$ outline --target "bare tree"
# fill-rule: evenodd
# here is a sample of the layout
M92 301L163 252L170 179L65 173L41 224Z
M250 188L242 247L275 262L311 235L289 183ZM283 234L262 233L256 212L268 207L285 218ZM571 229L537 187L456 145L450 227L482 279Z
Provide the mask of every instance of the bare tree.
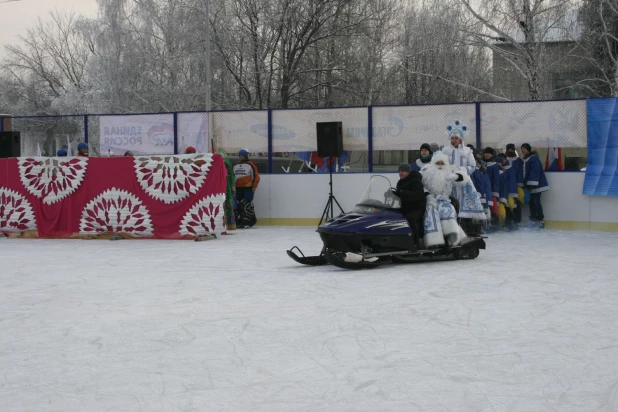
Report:
M400 42L401 65L404 89L404 100L405 104L421 103L470 101L490 97L490 66L489 56L483 47L470 45L469 36L465 33L462 7L439 1L425 3L419 6L409 7L405 14L404 29Z
M211 63L211 95L214 109L282 107L318 107L378 104L467 101L484 96L491 67L488 54L483 47L471 45L470 36L463 30L462 7L453 9L443 0L438 0L413 8L404 0L222 0L212 3L209 18L212 42ZM0 84L3 94L19 104L21 113L173 111L202 109L205 96L206 18L202 0L99 0L99 14L96 19L70 18L53 20L49 27L41 23L9 50Z
M586 56L596 69L596 77L580 82L599 96L611 96L618 97L618 2L614 0L586 0L581 8L579 17L583 28L583 35L585 48L588 52Z
M3 65L5 76L5 87L11 91L14 96L19 96L19 100L29 112L49 112L49 110L84 109L83 99L90 87L88 65L94 51L91 39L85 34L79 17L73 14L50 13L50 22L43 23L40 19L34 28L28 30L25 36L19 38L23 45L6 47L7 56Z
M485 46L494 52L494 65L496 56L503 60L515 73L526 81L528 96L529 100L539 100L541 93L541 85L540 76L543 69L547 41L563 38L569 34L564 25L564 17L571 6L568 0L485 0L477 7L472 6L469 0L459 0L471 16L464 32L473 40L472 44Z

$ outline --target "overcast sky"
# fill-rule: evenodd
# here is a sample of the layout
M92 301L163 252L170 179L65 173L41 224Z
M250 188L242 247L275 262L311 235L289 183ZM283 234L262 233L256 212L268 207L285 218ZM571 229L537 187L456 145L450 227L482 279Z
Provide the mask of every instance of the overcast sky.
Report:
M50 12L55 10L71 12L71 11L91 17L95 17L97 10L97 4L96 0L22 0L6 3L0 1L0 56L5 56L4 46L8 44L15 44L18 42L17 35L24 35L27 29L32 27L36 24L38 16L46 20Z

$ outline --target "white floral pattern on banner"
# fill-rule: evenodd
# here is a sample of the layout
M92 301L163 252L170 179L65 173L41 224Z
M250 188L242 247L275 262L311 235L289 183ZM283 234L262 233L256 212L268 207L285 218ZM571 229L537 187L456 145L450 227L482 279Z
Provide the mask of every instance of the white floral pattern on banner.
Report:
M34 157L19 158L20 178L28 192L39 198L43 199L45 204L51 204L59 201L71 195L79 186L82 182L87 168L88 157L64 157L56 158Z
M36 221L33 209L29 201L24 197L18 193L9 189L0 188L0 232L21 232L29 230L36 230Z
M185 215L181 222L179 231L181 235L203 236L204 235L219 235L226 230L225 221L224 205L225 199L225 193L209 196L196 203Z
M134 161L137 179L141 186L150 196L167 204L178 202L195 193L202 187L212 163L212 153L200 154L165 156L137 156Z
M104 192L86 205L82 213L80 224L80 234L124 233L134 237L142 237L153 236L153 230L151 218L148 210L136 196L124 190L113 188Z

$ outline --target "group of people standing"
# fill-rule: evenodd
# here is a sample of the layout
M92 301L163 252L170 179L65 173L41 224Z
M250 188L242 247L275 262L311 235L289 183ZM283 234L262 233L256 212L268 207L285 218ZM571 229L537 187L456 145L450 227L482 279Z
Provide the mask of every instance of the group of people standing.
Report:
M77 147L78 151L77 156L80 157L89 157L89 153L88 144L84 142L80 142ZM68 155L68 150L63 148L64 149L61 149L57 150L56 155L58 157L67 157Z
M420 158L411 165L404 163L399 166L400 180L395 191L402 201L402 211L410 223L413 233L418 236L417 247L423 238L425 248L460 244L469 232L489 232L500 229L515 230L520 227L522 206L528 202L530 206L530 220L529 227L544 228L544 218L540 195L549 189L538 154L526 142L521 147L523 159L519 157L514 144L507 145L505 153L496 154L495 149L487 148L479 155L472 145L463 144L467 128L458 120L446 128L450 142L440 150L439 145L424 143L420 149Z
M522 144L520 148L523 158L519 156L513 143L507 145L504 153L498 153L492 148L488 147L478 154L477 167L478 171L475 176L475 184L485 197L490 219L489 230L496 230L502 229L511 230L518 230L521 226L523 204L529 204L530 215L528 227L541 229L545 227L543 207L541 201L541 194L549 189L542 162L537 154L528 143Z

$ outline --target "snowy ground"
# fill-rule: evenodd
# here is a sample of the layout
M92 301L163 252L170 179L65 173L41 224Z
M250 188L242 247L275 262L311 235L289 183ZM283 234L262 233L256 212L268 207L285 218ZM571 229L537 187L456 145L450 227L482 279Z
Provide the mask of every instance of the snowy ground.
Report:
M284 250L295 244L316 253L320 247L318 235L310 228L261 228L237 232L216 242L148 241L0 240L0 411L528 411L618 411L618 235L574 232L523 232L493 235L476 261L408 265L353 272L330 267L301 267L287 257Z

